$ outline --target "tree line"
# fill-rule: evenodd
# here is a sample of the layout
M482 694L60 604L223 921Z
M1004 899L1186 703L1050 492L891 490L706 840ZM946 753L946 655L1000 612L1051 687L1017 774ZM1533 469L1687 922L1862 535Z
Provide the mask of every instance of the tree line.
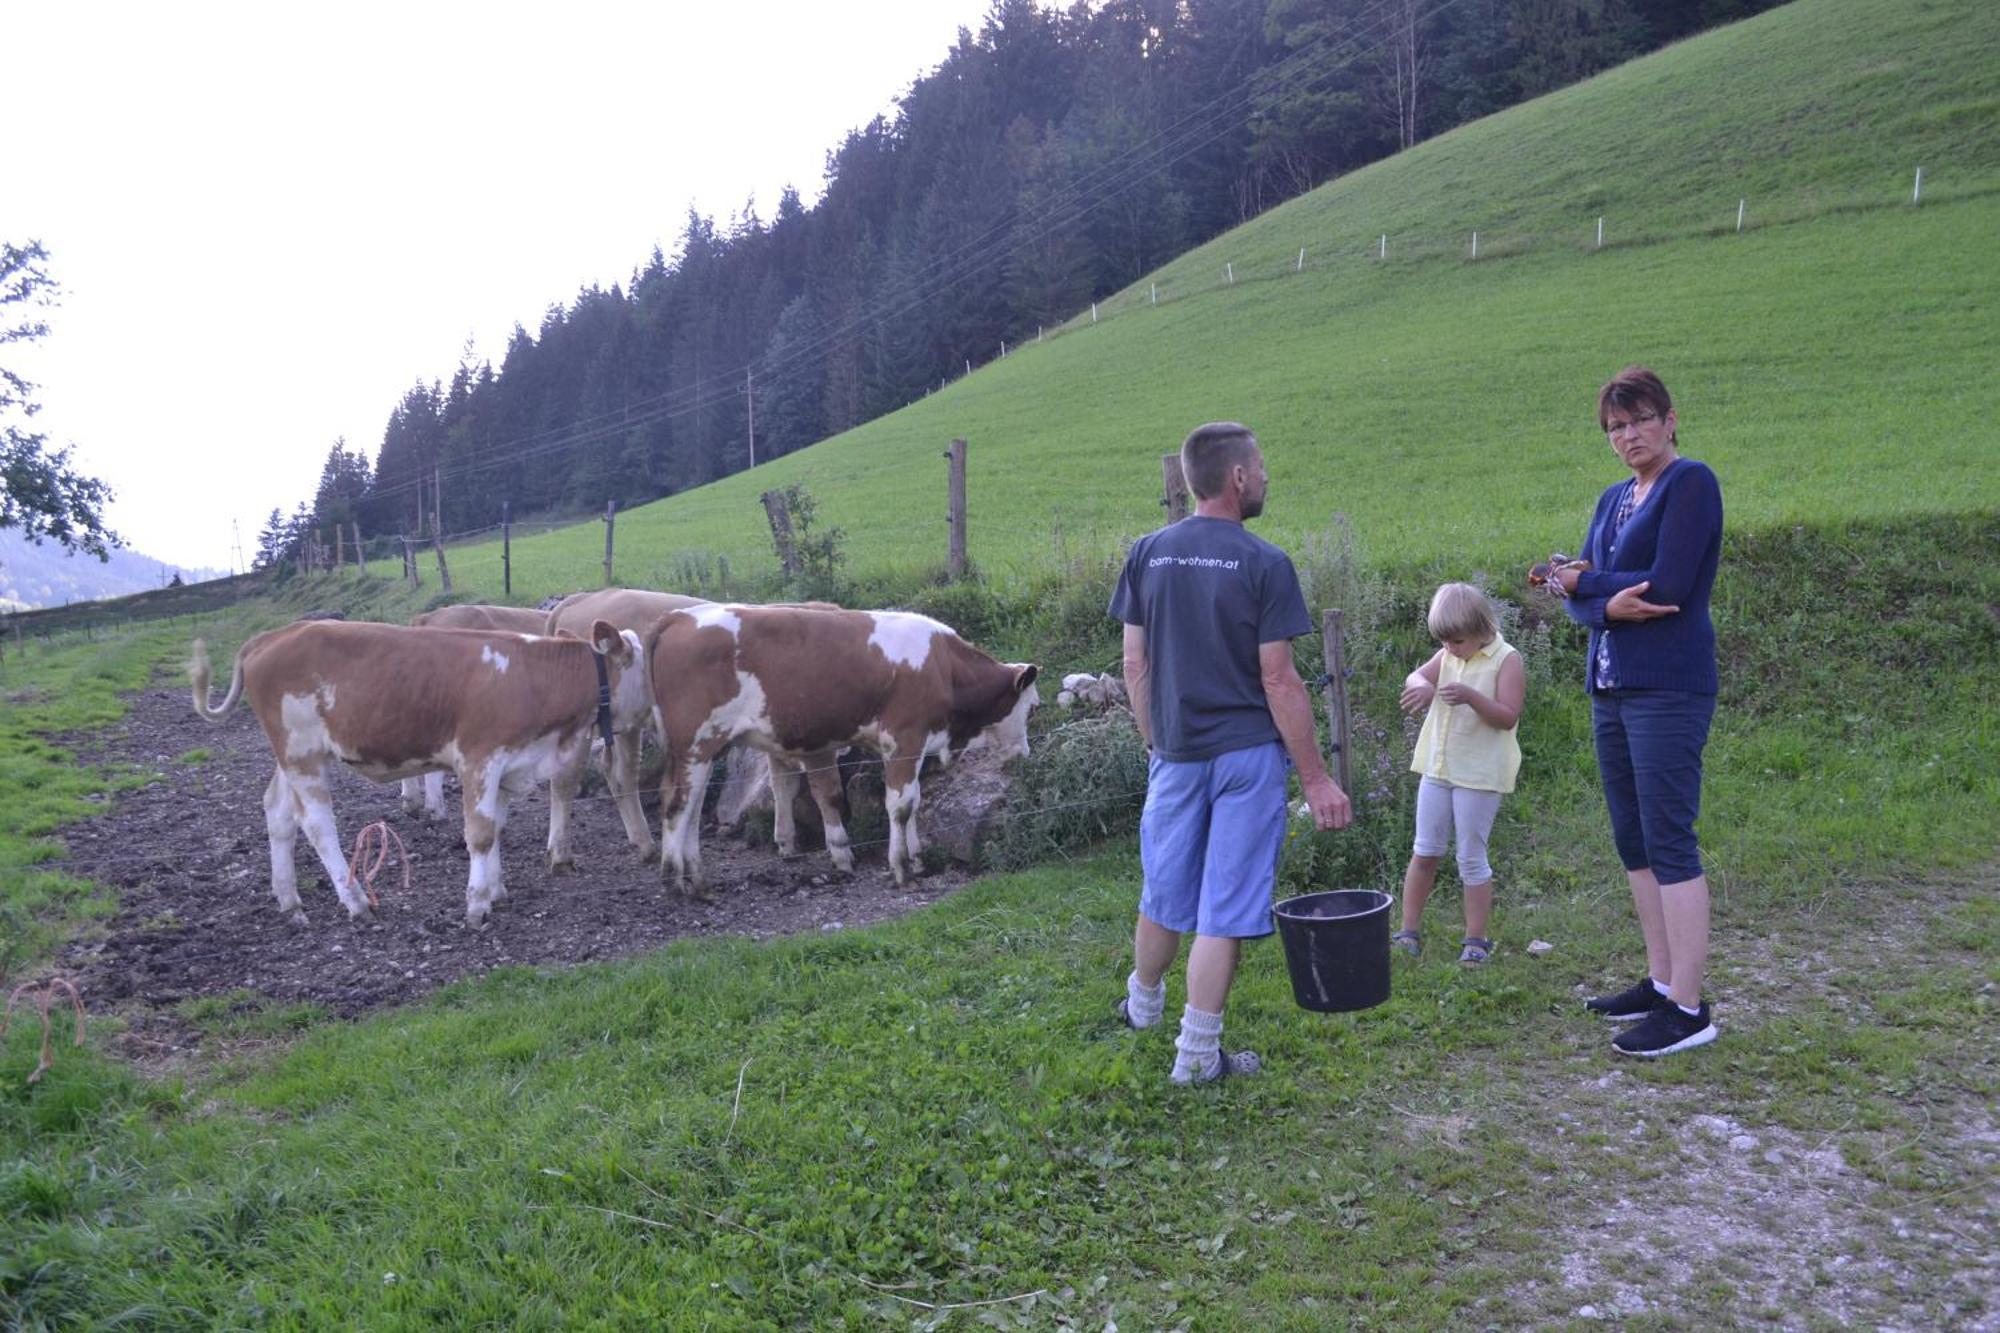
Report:
M722 224L691 211L669 253L657 248L626 284L588 288L548 310L535 331L516 326L498 365L466 356L446 380L418 381L392 410L374 460L336 440L313 498L288 515L275 508L258 543L260 564L285 559L313 530L358 519L368 534L460 532L493 525L506 501L516 516L642 502L696 486L810 444L910 402L1000 347L1027 339L1208 238L1321 183L1463 123L1569 83L1700 29L1766 9L1777 0L1081 0L1061 10L1026 0L996 0L977 31L962 29L947 55L884 116L850 132L828 156L822 198L810 207L789 187L767 221L749 205Z

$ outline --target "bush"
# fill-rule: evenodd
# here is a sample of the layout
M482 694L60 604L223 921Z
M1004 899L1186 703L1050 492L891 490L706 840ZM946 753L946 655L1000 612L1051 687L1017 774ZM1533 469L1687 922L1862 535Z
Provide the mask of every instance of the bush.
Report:
M1130 834L1137 829L1144 801L1147 773L1147 753L1129 712L1115 707L1102 713L1067 717L1034 738L1028 758L1020 763L1016 785L1001 832L990 846L989 857L997 868L1018 868L1079 852L1106 838Z

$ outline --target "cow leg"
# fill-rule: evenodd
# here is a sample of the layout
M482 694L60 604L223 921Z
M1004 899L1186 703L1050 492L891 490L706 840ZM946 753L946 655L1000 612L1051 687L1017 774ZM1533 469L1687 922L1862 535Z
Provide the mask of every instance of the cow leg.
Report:
M662 879L671 879L679 890L688 896L701 897L704 883L699 844L699 826L702 804L713 759L698 759L691 756L669 764L668 777L663 778L661 806L662 812L661 865ZM677 781L673 775L676 769L681 771Z
M572 804L580 789L585 754L580 752L575 762L563 765L557 772L550 785L550 819L547 840L548 863L552 874L574 873L575 867L570 845L569 824Z
M415 814L421 809L429 818L438 819L444 817L443 772L432 772L420 776L403 779L400 786L401 804L406 813Z
M794 803L801 776L800 766L795 762L775 755L767 755L774 816L773 832L776 848L780 855L788 857L796 854L797 836ZM747 753L739 749L738 755Z
M845 824L845 796L836 751L828 750L807 758L805 771L811 790L821 813L827 850L838 869L850 872L854 866L854 858Z
M370 919L372 911L353 874L341 841L331 802L329 785L322 773L291 773L286 778L296 801L299 822L352 919L358 921Z
M275 770L263 798L269 839L272 888L278 906L295 924L303 925L308 922L297 893L294 851L299 822L297 805L281 767Z
M916 827L916 814L920 799L920 756L915 760L895 758L884 765L885 809L889 826L889 864L896 883L903 886L920 868L920 844Z
M638 790L643 730L635 728L614 734L613 753L608 757L607 778L629 841L638 850L642 861L649 861L660 852L648 828Z
M483 761L476 764L461 763L459 773L461 783L465 841L470 861L467 896L467 925L481 925L495 901L504 896L499 837L505 821L507 794L503 788L498 764Z

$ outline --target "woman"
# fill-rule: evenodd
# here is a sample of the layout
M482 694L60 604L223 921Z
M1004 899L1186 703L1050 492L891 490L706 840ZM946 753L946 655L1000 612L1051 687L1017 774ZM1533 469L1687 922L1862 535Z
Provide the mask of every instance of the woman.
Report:
M1647 951L1648 974L1622 993L1588 999L1586 1009L1627 1027L1613 1041L1617 1051L1652 1058L1704 1045L1719 1035L1701 991L1708 947L1710 894L1696 839L1703 754L1717 694L1715 639L1708 606L1719 557L1723 513L1719 483L1708 466L1678 453L1677 419L1668 390L1654 372L1635 365L1605 384L1598 398L1599 424L1632 476L1603 492L1579 558L1549 576L1572 618L1590 629L1587 671L1597 757L1617 848L1628 875Z

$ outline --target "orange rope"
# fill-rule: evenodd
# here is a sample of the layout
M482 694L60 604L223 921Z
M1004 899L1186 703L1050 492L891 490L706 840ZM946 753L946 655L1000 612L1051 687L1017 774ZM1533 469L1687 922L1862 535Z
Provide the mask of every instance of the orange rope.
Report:
M27 983L16 988L9 997L4 1013L0 1013L0 1037L4 1037L15 1005L25 992L37 991L37 1006L43 1027L43 1038L37 1067L26 1081L33 1085L53 1065L51 1009L62 995L66 993L75 1012L74 1045L83 1045L85 1030L85 1010L77 988L73 982L63 977L52 977L42 981Z
M404 890L407 895L411 887L409 860L406 849L399 835L384 821L377 821L364 827L357 833L349 865L350 877L360 882L370 908L378 906L378 898L372 887L374 877L386 860L392 839L401 864ZM373 860L367 860L368 852L373 852Z

